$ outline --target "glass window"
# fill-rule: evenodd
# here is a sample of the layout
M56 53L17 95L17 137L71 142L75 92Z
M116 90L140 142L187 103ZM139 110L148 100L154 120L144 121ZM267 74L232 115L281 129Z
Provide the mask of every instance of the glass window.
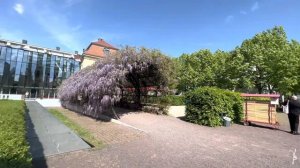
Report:
M55 55L51 55L51 62L50 66L53 66L54 68L55 64L55 58L56 56Z
M49 81L50 83L53 82L54 74L54 66L51 66L50 68L50 72Z
M11 59L12 48L11 50L11 48L7 48L6 53L6 59L5 57L6 62L8 62L9 63Z
M10 74L10 63L6 62L5 62L4 66L3 79L3 83L4 85L8 85L8 81Z
M14 77L14 81L17 82L19 81L20 75L15 75Z
M18 53L18 49L14 48L12 50L11 57L11 61L17 61Z
M31 67L31 74L32 80L34 83L35 80L36 65L37 66L36 64L32 64Z
M28 56L29 52L28 51L24 51L23 58L22 62L28 62Z
M37 52L33 52L32 59L32 64L36 64L37 62L38 56Z
M4 60L0 60L0 75L3 75L4 69Z
M27 63L22 63L21 65L21 69L20 73L21 75L25 75L26 73L27 67Z
M17 60L18 62L22 62L24 50L20 49L18 51L18 56Z
M0 87L3 83L2 82L3 75L0 74ZM1 94L1 90L0 88L0 92Z
M80 67L80 65L78 61L75 61L75 64L74 73L78 71L79 71Z
M61 58L59 64L57 65L59 65L58 69L59 68L58 76L60 79L63 75L63 70L64 66L63 68L64 58Z
M46 62L47 66L50 66L51 62L51 55L47 55L47 58Z
M31 87L33 82L32 81L32 75L31 70L32 64L31 63L27 63L26 71L25 78L25 82L27 87Z
M66 77L67 79L70 75L70 60L67 61L66 73Z
M2 47L1 49L0 60L4 60L5 59L6 51L6 47Z
M33 52L31 51L29 51L28 54L28 61L27 59L28 63L32 63L32 56Z
M10 84L11 85L12 85L12 81L14 81L15 72L17 63L16 61L12 61L10 65L10 72L11 76L10 74L8 81Z
M46 74L46 68L47 54L43 54L42 71L41 69L42 73L42 76L40 81L40 85L38 86L42 87L46 85L44 85Z

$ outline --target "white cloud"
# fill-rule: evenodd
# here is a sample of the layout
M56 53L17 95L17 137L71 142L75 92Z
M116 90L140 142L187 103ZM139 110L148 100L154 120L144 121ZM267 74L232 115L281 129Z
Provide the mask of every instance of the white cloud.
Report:
M13 6L15 7L13 7L16 12L22 15L24 12L24 8L22 4L18 3Z
M258 2L256 2L252 5L251 10L253 12L259 9L259 6Z
M226 24L227 23L231 22L234 18L234 16L232 15L228 15L225 19Z
M240 14L245 15L247 15L247 12L243 10L242 11L241 9Z
M107 40L114 39L114 40L118 38L118 36L114 34L110 34L106 32L103 32L98 29L94 30L83 29L83 25L71 16L68 10L74 10L72 9L66 9L66 5L73 5L80 2L82 0L65 0L61 6L57 6L57 4L49 0L40 1L36 0L28 0L26 6L26 11L28 15L38 26L36 27L41 29L50 35L50 39L51 38L59 44L53 44L54 46L61 45L62 51L64 47L68 50L72 51L77 50L79 51L86 47L87 43L84 39L88 38L92 39L101 37Z
M81 50L82 48L80 37L82 37L80 32L81 24L72 24L67 15L63 13L62 13L50 2L46 1L40 2L32 0L30 4L27 5L30 7L30 13L28 9L28 11L31 16L35 22L40 25L43 30L50 34L51 37L59 43L62 47L66 47L69 50Z

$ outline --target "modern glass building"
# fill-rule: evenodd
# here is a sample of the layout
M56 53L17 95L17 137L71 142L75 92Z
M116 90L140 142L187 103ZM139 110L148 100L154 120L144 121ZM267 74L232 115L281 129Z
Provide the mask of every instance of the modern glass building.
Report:
M76 55L70 53L59 51L58 46L56 50L40 47L28 45L26 40L23 40L22 43L5 40L0 40L0 94L20 94L25 95L26 91L28 93L28 97L35 98L55 98L57 89L61 82L80 69L80 60L75 59Z

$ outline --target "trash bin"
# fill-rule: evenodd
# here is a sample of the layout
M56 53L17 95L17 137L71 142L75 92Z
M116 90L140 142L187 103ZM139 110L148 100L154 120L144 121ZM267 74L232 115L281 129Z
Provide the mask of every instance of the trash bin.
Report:
M230 118L226 116L224 118L223 116L224 123L223 123L225 127L229 127L231 122L231 118Z

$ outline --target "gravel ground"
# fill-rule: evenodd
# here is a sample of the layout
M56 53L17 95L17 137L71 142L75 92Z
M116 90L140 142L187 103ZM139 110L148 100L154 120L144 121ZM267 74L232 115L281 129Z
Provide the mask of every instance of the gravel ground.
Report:
M122 167L129 168L152 167L235 167L251 167L255 168L262 167L276 167L280 168L287 167L300 167L300 137L287 133L288 127L287 116L280 113L280 130L275 130L266 128L238 125L234 125L230 127L225 127L211 128L188 123L179 119L167 116L161 116L144 113L131 113L122 116L120 120L121 121L145 131L142 136L137 136L123 143L117 143L109 145L105 148L100 150L84 150L46 158L47 167L81 168L82 167ZM293 162L293 151L299 159ZM135 133L137 131L132 129Z

